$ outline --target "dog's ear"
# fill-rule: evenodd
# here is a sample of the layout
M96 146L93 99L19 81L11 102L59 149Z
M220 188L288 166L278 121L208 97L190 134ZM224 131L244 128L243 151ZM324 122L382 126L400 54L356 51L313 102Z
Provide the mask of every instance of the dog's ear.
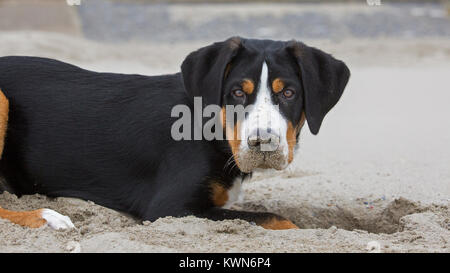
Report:
M304 103L306 117L310 131L314 134L318 133L322 122L325 116L339 100L350 77L350 72L345 63L318 49L306 45L300 42L294 41L287 42L287 49L295 58L300 68L300 77L303 85L305 102Z
M228 65L237 54L242 45L240 37L234 37L222 42L218 42L200 49L189 54L181 65L181 70L186 91L191 97L198 96L202 96L204 105L212 104L221 105L222 89L222 85Z

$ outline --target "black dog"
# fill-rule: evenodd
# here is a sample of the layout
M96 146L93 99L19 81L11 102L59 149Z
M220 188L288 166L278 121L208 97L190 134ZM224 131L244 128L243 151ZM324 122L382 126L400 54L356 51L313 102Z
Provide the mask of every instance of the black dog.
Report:
M339 101L351 73L344 63L317 49L295 41L288 42L232 38L200 49L188 55L181 67L181 73L158 76L129 75L91 72L55 60L31 57L0 57L0 88L4 95L0 100L0 140L5 142L0 168L8 186L18 195L39 193L49 196L77 197L151 221L160 217L194 215L214 220L243 219L271 229L297 228L288 220L276 214L230 210L229 206L236 200L241 182L256 168L283 169L291 162L302 125L306 119L311 132L317 134L325 115ZM194 113L194 99L202 96L202 106L218 105L221 111L216 117L221 125L213 127L215 132L223 132L224 139L202 140L175 139L171 133L175 118L171 110L178 105L184 105ZM30 212L16 212L0 209L0 216L22 225L36 227L47 223L56 228L72 227L70 219L46 209ZM255 106L243 117L228 116L227 106Z

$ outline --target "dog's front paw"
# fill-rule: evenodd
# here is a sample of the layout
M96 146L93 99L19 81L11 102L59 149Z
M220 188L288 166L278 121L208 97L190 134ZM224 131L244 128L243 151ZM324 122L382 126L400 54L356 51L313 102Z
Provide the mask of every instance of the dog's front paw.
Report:
M43 209L42 212L42 218L46 220L48 226L49 226L53 229L57 230L64 229L71 229L75 227L72 222L70 218L67 216L62 215L50 209Z

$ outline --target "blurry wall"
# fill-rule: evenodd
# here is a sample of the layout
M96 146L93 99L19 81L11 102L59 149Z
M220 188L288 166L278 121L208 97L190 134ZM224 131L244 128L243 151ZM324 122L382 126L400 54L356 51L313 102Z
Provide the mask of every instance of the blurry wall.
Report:
M67 2L76 4L78 0L0 0L0 31L32 30L58 32L110 43L118 43L132 41L142 41L163 42L219 40L236 35L250 37L280 39L325 39L338 40L348 38L362 38L366 39L383 37L404 38L450 37L449 1L424 1L420 2L376 0L334 1L321 2L315 1L246 1L239 4L228 1L176 0L167 1L147 0L79 0L80 5L69 6ZM380 1L381 6L375 4Z

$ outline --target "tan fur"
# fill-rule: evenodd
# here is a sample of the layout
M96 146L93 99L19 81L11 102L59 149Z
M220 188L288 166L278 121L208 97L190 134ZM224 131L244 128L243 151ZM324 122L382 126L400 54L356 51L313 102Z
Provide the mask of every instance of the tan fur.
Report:
M226 132L226 138L231 148L233 156L237 166L239 167L239 159L238 161L239 147L241 142L239 134L241 123L240 121L237 121L233 128L230 128L226 123L226 112L225 107L222 107L221 114L220 118L221 118L222 125Z
M228 190L219 183L215 182L212 182L211 187L211 197L214 205L218 207L221 207L225 205L229 198L228 194Z
M283 81L279 78L276 78L272 83L272 89L274 93L278 93L282 91L284 89L285 85Z
M233 156L238 167L239 167L239 161L238 159L239 149L241 141L239 138L240 125L241 121L237 121L237 122L233 128L226 127L226 132L227 138L233 154Z
M248 95L252 94L254 90L254 85L253 81L248 79L244 79L242 82L242 88L244 92Z
M259 225L266 229L276 230L291 229L299 229L299 227L294 224L290 221L286 219L281 220L274 218L273 218L268 221L261 224Z
M1 91L0 89L0 158L1 158L3 151L5 140L8 122L9 105L9 101Z
M42 218L42 213L43 209L36 210L32 211L28 211L18 212L6 210L2 208L0 208L0 218L3 218L8 220L16 224L27 227L33 228L37 228L42 226L46 224L46 220Z
M226 111L225 106L222 106L220 118L220 120L222 124L223 129L227 128L226 127L226 123L225 125L226 119Z
M286 131L286 137L288 145L288 163L291 163L293 159L294 149L294 148L296 144L296 127L295 129L290 121L288 123L287 133Z
M303 126L305 122L306 118L304 112L303 112L299 123L295 128L293 125L289 120L288 125L288 126L286 134L286 137L288 145L288 152L289 150L288 157L288 163L292 163L294 155L294 150L296 143L296 136L298 132Z

